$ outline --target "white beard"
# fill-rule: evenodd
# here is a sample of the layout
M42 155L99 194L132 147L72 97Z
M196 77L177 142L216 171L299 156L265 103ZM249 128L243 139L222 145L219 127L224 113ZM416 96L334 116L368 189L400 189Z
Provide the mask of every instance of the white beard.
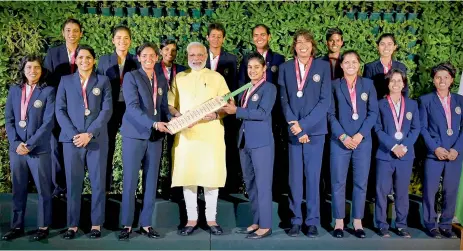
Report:
M191 69L196 71L203 70L201 69L205 68L206 64L206 61L203 62L200 66L196 66L191 63L190 62L189 60L188 64Z

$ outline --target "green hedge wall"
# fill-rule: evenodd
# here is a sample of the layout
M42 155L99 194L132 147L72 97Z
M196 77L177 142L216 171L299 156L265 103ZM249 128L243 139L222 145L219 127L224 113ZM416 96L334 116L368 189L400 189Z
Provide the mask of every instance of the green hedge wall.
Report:
M409 72L411 96L415 98L433 89L429 73L431 67L439 62L450 61L459 69L463 69L463 28L462 2L337 2L333 1L315 2L288 1L282 2L237 2L233 1L203 2L204 7L216 7L212 16L205 15L205 10L201 9L201 15L192 18L184 1L176 2L174 6L172 1L162 2L154 1L155 6L171 7L177 6L183 16L170 15L159 17L134 15L129 17L106 16L91 14L86 14L81 2L0 2L0 110L4 110L7 94L7 85L13 83L17 73L17 67L19 60L24 54L33 52L45 54L48 47L62 43L61 24L67 17L74 17L82 21L84 29L84 36L81 43L90 45L95 49L98 56L112 52L111 27L125 21L132 30L132 50L142 42L149 41L159 43L162 38L171 37L178 39L180 50L177 61L186 65L186 44L192 41L205 41L208 23L212 21L220 22L225 25L227 32L224 48L240 57L252 49L251 27L258 23L266 23L271 29L272 38L270 44L272 49L291 58L290 47L293 33L300 28L307 28L313 32L317 41L320 55L326 53L324 42L324 35L327 28L336 26L344 31L345 49L355 49L360 52L363 64L378 59L375 41L382 32L391 32L395 34L400 47L395 57L406 64ZM4 112L0 116L0 192L10 192L11 188L6 134L4 128ZM113 193L122 193L122 172L120 138L114 161L115 168ZM416 161L415 170L410 192L419 194L421 181L420 175L423 159L419 156ZM160 190L168 191L170 171L163 159L159 186ZM386 20L389 14L395 12L396 22ZM402 20L401 12L410 12L407 20ZM124 5L144 7L140 3L129 2ZM201 4L191 2L189 8L199 8ZM95 2L87 2L84 6L94 6ZM382 13L383 18L376 19L376 13ZM89 192L89 187L86 183L85 192ZM423 147L420 141L417 147ZM453 88L457 91L458 83ZM460 77L460 70L456 79Z

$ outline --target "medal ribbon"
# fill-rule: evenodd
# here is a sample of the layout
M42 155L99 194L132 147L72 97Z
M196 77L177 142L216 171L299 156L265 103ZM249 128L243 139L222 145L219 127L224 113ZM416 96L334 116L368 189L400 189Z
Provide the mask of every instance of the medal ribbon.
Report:
M398 120L397 116L396 111L392 100L389 94L387 97L387 98L390 108L393 114L395 126L397 132L401 132L401 129L403 122L404 115L405 105L404 97L402 95L401 100L400 117Z
M265 80L263 77L261 80L251 87L246 90L241 99L241 103L243 108L246 108L249 98L250 97L251 97L253 93Z
M157 94L157 90L158 86L156 74L153 72L152 82L153 94L153 98L154 110L156 110Z
M451 108L450 110L451 95L449 95L447 99L447 103L445 103L444 99L440 98L439 94L438 96L444 109L446 118L447 124L448 129L451 129Z
M90 77L90 75L85 81L83 77L83 76L79 74L80 78L82 91L82 95L84 103L85 109L88 109L88 105L86 89L87 87L88 81Z
M33 92L35 88L36 85L31 86L31 90L29 94L26 98L26 84L24 84L24 85L22 88L21 105L21 120L24 121L26 120L27 112L27 108Z
M349 84L347 84L347 87L349 91L351 103L352 103L353 113L356 114L357 114L356 97L356 88L355 90L356 85L357 77L356 77L353 82L352 84L352 88L349 88ZM346 84L348 82L346 78Z
M296 56L294 60L295 64L296 77L297 81L298 91L302 91L304 87L308 74L310 70L311 65L313 60L313 57L310 57L307 66L305 70L305 74L302 80L301 79L299 64L298 58Z
M164 75L167 80L167 82L170 89L170 75L167 70L167 68L164 63L165 62L161 61L161 65ZM172 77L175 78L177 72L176 71L176 65L174 64L172 64Z

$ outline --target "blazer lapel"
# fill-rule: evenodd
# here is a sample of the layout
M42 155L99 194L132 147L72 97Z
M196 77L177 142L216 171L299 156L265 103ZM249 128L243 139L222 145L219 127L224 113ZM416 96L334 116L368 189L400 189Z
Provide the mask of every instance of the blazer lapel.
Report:
M440 98L439 98L437 93L435 91L435 95L433 95L433 101L434 101L436 105L436 109L439 110L444 117L444 119L446 119L445 115L445 111L440 100Z
M384 74L384 68L380 60L376 61L376 67L375 67L377 74Z
M83 101L82 90L82 85L80 79L79 72L77 71L73 74L72 81L72 85L75 90L78 94L77 94Z
M450 111L452 115L452 120L451 125L452 123L452 128L456 133L456 131L460 126L459 127L460 123L459 123L460 121L459 116L456 114L455 109L458 105L455 99L455 95L450 94L451 96L451 100ZM461 111L461 106L460 109Z
M349 89L348 91L347 80L346 82L345 78L341 78L340 85L340 87L341 91L346 99L348 104L352 107L352 103L350 98Z
M111 64L114 68L114 73L116 76L114 77L116 77L120 76L120 72L118 64L118 57L116 53L115 52L111 55L110 60L110 66Z
M41 87L38 87L36 86L33 91L32 94L32 95L28 104L27 111L28 113L32 105L39 96L41 92Z
M362 78L359 76L358 75L355 87L356 91L356 102L357 112L358 114L361 109L360 110L360 105L365 106L366 106L366 102L362 102L361 96L363 91L363 87ZM372 97L367 97L370 98ZM366 108L365 111L367 110Z
M90 95L91 95L93 88L96 85L97 81L97 77L95 73L93 71L89 78L86 89L86 94L88 98ZM87 101L88 99L87 97Z
M67 62L70 66L70 60L69 60L67 48L65 44L60 48L59 61L62 62Z
M143 69L139 69L139 73L145 84L145 85L149 91L152 98L153 93L153 89L151 85L150 81L148 77L144 71Z

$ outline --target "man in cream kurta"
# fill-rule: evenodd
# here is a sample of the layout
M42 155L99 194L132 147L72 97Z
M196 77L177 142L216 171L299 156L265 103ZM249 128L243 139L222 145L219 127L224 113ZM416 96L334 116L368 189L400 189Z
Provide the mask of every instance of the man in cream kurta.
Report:
M204 191L206 203L206 219L212 234L220 235L224 232L216 222L216 215L218 188L225 186L226 172L224 130L221 113L212 113L207 115L199 122L176 134L172 151L173 167L172 187L183 186L185 200L188 218L188 223L178 234L183 235L191 235L196 228L198 215L197 210L197 186L204 187ZM226 95L229 91L224 78L220 74L205 67L207 56L207 50L201 43L193 42L188 45L188 63L191 69L177 74L173 81L168 96L170 113L176 117L215 97Z

